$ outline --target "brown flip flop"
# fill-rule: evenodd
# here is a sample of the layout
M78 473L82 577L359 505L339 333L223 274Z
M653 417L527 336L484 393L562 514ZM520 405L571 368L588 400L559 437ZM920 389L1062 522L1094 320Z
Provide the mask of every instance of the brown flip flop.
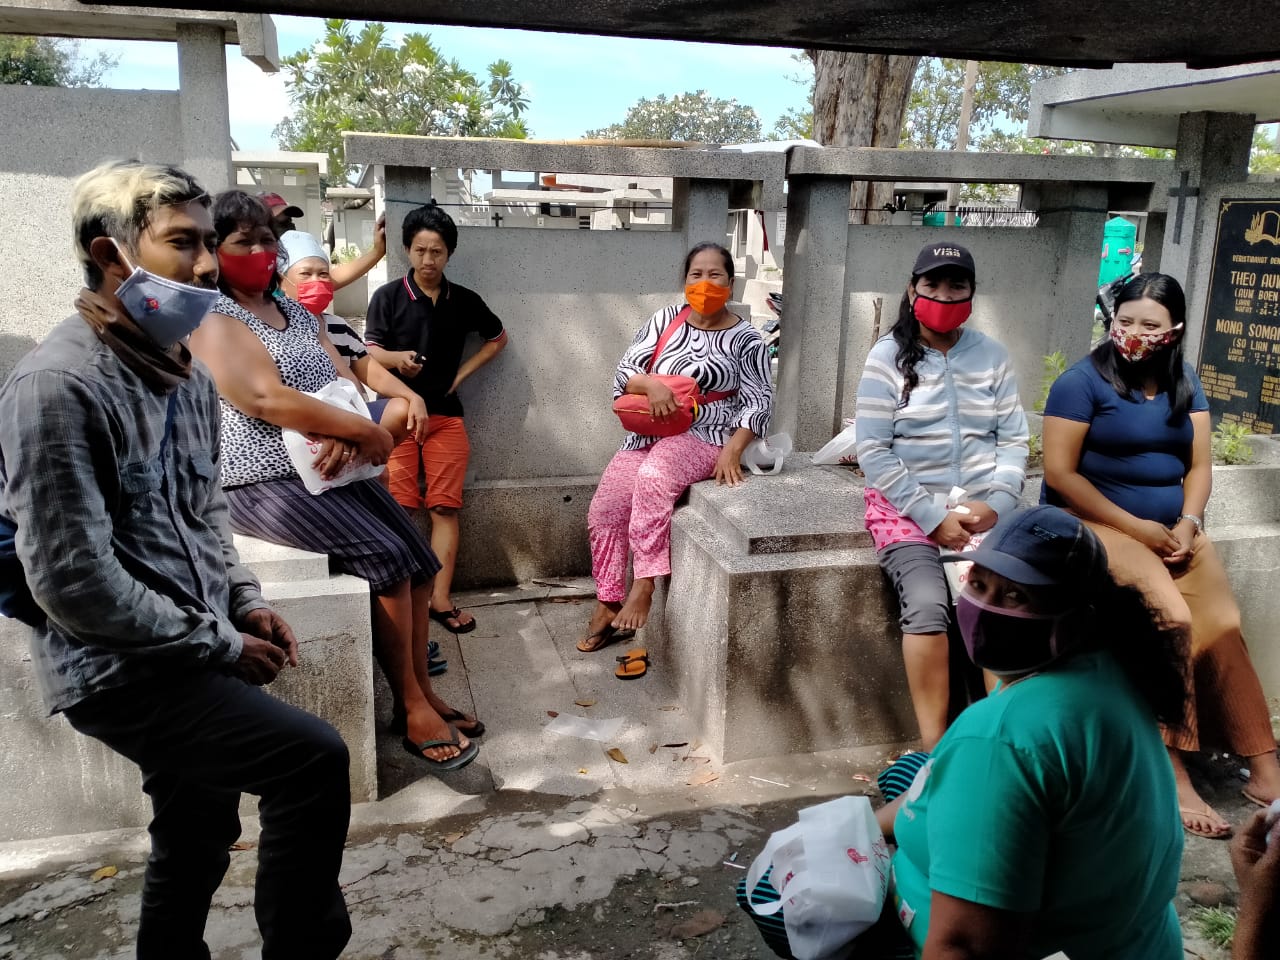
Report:
M613 643L632 638L636 632L628 630L620 630L610 625L592 633L580 640L576 646L577 651L585 653L593 653L605 648ZM593 645L584 647L583 644L588 644L597 638L598 642Z
M1222 818L1206 805L1206 809L1202 811L1179 807L1182 825L1186 832L1196 836L1208 839L1223 840L1230 838L1232 834L1231 826L1227 825L1217 831L1206 831L1195 829L1187 821L1192 818L1207 819Z
M615 658L620 665L615 671L615 677L626 680L641 678L646 674L649 663L649 659L645 648L634 648L623 655Z

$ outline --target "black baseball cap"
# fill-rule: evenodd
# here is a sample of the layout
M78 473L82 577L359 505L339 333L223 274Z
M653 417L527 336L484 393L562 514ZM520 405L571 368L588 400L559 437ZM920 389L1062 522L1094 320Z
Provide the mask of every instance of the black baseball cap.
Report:
M948 240L927 244L919 253L912 271L914 277L945 267L951 267L963 270L972 278L976 278L976 271L973 257L967 249Z
M1096 535L1076 517L1054 506L1042 505L1018 510L1000 519L975 550L943 556L944 561L969 561L1017 583L1036 586L1090 586L1101 582L1108 574L1108 563L1105 549Z

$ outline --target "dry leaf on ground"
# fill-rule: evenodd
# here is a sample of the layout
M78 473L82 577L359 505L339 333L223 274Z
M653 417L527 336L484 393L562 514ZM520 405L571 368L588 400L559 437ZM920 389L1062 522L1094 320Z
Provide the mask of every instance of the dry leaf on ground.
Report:
M235 851L248 851L256 848L256 843L249 841L238 841L230 846L230 850Z
M559 717L559 712L552 710L545 711L549 717L554 718Z
M562 597L551 597L546 599L546 602L557 604L571 604L576 605L581 603L581 600L576 598Z
M579 768L578 772L580 775L584 775L588 774L588 770L585 768Z
M708 784L719 779L719 774L713 771L708 770L697 774L687 781L687 785L692 786L700 786Z
M861 774L854 774L852 777L854 780L862 782L873 782L871 777Z
M700 756L686 755L683 760L696 763L710 763L711 758Z
M91 881L96 882L101 880L115 877L119 870L114 866L108 865L100 868L91 875Z
M651 744L648 749L649 754L654 754L658 748L657 744Z
M464 837L464 832L454 832L445 835L441 838L446 845L451 845Z
M686 939L702 936L719 928L725 921L724 915L714 910L704 910L696 912L693 916L672 926L670 933L673 938L680 939Z
M666 705L659 708L662 711L674 711L678 709L678 705Z
M584 708L588 708L595 705L597 701L593 699L580 699L575 701L576 705Z
M681 748L689 745L687 741L686 741L684 742L666 743L661 745L664 748Z
M606 753L608 757L616 762L623 764L627 764L628 760L619 748L614 747L607 750Z

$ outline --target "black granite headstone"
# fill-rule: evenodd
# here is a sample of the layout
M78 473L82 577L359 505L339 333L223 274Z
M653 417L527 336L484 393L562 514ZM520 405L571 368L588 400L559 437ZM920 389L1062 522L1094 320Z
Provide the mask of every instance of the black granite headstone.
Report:
M1270 434L1276 432L1280 415L1280 200L1225 199L1221 202L1207 305L1199 371L1215 425L1220 421L1244 423L1257 433Z

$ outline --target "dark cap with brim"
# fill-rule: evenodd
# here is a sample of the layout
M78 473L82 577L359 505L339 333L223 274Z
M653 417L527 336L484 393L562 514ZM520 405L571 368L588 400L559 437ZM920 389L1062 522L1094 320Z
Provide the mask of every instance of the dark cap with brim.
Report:
M920 252L912 270L912 276L919 276L940 269L949 267L965 271L972 279L977 276L973 257L967 249L949 241L942 241L926 245Z
M946 556L943 561L969 561L1017 583L1035 586L1087 586L1101 582L1108 574L1107 558L1104 547L1095 534L1077 518L1057 507L1043 505L1016 511L999 520L975 550Z

